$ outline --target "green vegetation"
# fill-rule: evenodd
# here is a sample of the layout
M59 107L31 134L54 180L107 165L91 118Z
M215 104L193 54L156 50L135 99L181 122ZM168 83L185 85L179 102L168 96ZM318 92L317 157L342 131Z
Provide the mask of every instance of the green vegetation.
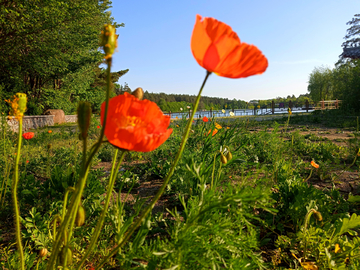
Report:
M360 243L359 232L360 222L359 199L360 187L355 179L351 181L344 176L344 172L358 175L359 162L356 155L360 146L360 141L356 118L346 118L333 112L301 116L292 115L287 127L287 116L278 121L249 122L240 120L214 119L207 124L197 119L182 158L161 200L127 244L105 265L104 269L118 268L131 269L222 269L299 269L309 264L322 269L358 269L360 265L359 249ZM80 170L81 147L77 125L52 127L52 133L48 133L48 129L36 130L34 139L23 141L19 194L23 241L24 245L26 270L38 265L38 269L45 269L49 256L39 257L45 248L50 252L54 238L54 218L62 213L64 194L67 188L73 186ZM187 120L179 120L172 123L174 131L169 140L153 152L145 153L128 152L125 157L125 162L116 180L114 193L98 244L86 265L86 269L96 265L112 247L122 239L127 228L154 192L157 183L161 182L169 170L171 162L178 148ZM1 151L0 174L1 193L0 221L0 266L5 269L19 269L18 254L14 248L12 206L10 202L10 187L16 143L16 135L3 129L0 144ZM101 165L90 171L82 201L86 214L85 225L76 228L70 244L72 264L76 265L84 252L103 206L110 171ZM323 129L330 124L338 134L345 132L353 136L346 138L347 146L340 146L321 137L329 134L330 129ZM115 150L108 144L104 144L96 156L94 165L111 160ZM88 140L92 143L96 141L100 132L98 119L92 117ZM222 126L216 135L206 135L216 122ZM351 184L351 194L342 188L345 183ZM320 165L319 169L312 168L309 163L313 160ZM219 149L228 157L225 165Z

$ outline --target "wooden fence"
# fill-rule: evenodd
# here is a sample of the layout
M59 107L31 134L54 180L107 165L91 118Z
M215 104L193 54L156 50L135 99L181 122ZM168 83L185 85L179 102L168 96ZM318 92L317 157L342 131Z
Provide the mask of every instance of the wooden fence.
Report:
M335 100L327 100L325 101L323 100L317 103L314 109L317 110L326 110L335 109L339 109L340 106L342 101L337 99Z

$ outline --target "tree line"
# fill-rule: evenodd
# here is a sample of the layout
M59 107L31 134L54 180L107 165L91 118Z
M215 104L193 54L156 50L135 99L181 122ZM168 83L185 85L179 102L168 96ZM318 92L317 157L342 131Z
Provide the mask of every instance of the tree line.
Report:
M263 100L256 100L249 102L242 100L224 98L216 97L212 97L202 96L199 105L199 110L204 110L239 109L253 109L255 105L261 108L270 108L273 100L276 104L283 103L287 104L291 101L294 106L304 106L307 99L311 104L312 100L309 98L309 94L304 94L297 97L288 95L287 97L278 97L273 99ZM182 108L184 111L189 105L190 109L196 98L196 95L180 94L152 93L145 90L144 94L144 98L154 102L165 112L180 112ZM124 85L125 86L117 85L116 94L122 94L125 92L131 93L132 89L130 89L126 82Z
M339 57L339 61L336 63L334 68L324 67L316 67L309 76L308 92L309 92L312 99L317 102L321 100L331 100L338 99L343 101L341 108L346 110L347 109L358 111L360 110L360 60L348 58L341 54ZM357 47L360 55L360 14L356 14L352 20L347 23L350 26L344 39L346 40L342 45L343 48L352 47Z

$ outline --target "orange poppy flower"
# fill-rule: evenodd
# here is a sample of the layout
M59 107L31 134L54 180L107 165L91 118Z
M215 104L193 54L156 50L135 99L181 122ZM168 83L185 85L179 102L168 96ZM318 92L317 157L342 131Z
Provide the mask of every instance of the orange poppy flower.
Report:
M315 168L317 168L315 169L319 168L319 165L313 161L311 161L311 165Z
M205 115L202 120L204 121L202 122L208 122L209 120Z
M26 133L25 133L22 135L24 139L28 140L33 138L34 137L34 133L32 132L28 132Z
M48 133L52 133L52 130L48 130Z
M201 66L210 72L213 72L222 77L235 78L242 78L258 74L262 74L268 67L268 62L266 58L256 46L242 43L236 33L232 31L231 27L213 18L206 18L202 19L201 15L197 15L195 24L191 40L191 49L194 57L200 66Z
M211 131L212 131L212 136L214 136L218 133L218 129L216 129L212 130L214 131L210 130L209 131L207 135L209 135Z
M133 96L127 93L122 94L109 100L109 108L107 116L107 123L105 129L105 134L109 142L113 145L119 148L129 150L140 152L148 152L154 150L167 140L173 130L171 129L167 129L170 123L170 116L165 116L155 103L148 100L140 100ZM101 125L104 121L105 107L105 101L101 106Z

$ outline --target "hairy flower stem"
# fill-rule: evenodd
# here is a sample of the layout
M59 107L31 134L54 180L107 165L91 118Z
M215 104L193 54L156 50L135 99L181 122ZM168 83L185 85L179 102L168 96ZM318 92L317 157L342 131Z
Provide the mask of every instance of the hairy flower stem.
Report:
M289 125L290 117L291 116L289 113L287 121L285 128L284 135L287 131L288 125Z
M303 233L304 235L303 239L304 245L304 250L303 252L305 260L307 257L307 243L306 239L307 233L307 229L310 219L312 215L317 213L319 212L314 209L310 209L306 215L305 217L303 229Z
M108 66L106 71L107 75L107 87L106 91L105 112L103 123L99 139L98 140L93 147L87 159L84 163L81 171L80 178L75 188L75 192L74 192L70 202L69 207L59 229L59 232L53 246L53 249L48 263L47 270L54 269L56 260L58 256L62 242L62 240L65 236L65 232L70 224L71 219L74 220L81 198L86 182L88 175L91 163L94 156L99 149L102 143L107 120L107 113L110 96L111 66L111 57L107 61Z
M116 158L117 160L118 149L116 149L113 160L112 168L108 186L107 193L105 201L105 204L99 219L96 226L95 231L91 239L89 247L88 247L86 252L77 268L78 270L82 269L82 267L86 260L90 255L93 250L94 249L102 228L108 208L112 194L113 189L117 176L119 169L120 166L123 160L126 153L126 151L122 151L120 158L115 169Z
M198 95L194 104L192 113L189 119L183 135L182 141L178 152L173 162L169 172L165 178L163 183L157 193L154 197L151 202L144 210L140 216L135 221L129 229L126 234L122 240L99 264L95 269L100 269L105 263L110 258L118 252L120 248L122 248L129 240L132 235L135 231L141 224L145 217L150 213L154 206L161 196L170 180L180 159L185 148L186 143L189 136L190 131L193 119L198 107L203 89L207 80L211 73L212 72L206 71L206 75L198 94Z
M22 123L24 118L20 117L19 122L18 139L17 154L15 164L15 172L13 181L12 186L12 194L15 213L15 218L16 238L17 248L18 248L21 270L25 270L25 263L22 243L21 236L20 213L18 202L17 193L18 184L19 180L19 168L20 157L22 138Z

